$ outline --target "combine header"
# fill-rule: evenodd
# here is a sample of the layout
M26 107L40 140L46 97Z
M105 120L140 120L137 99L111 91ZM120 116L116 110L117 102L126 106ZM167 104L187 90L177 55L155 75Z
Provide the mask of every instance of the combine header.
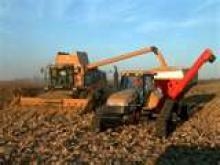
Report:
M84 52L78 52L71 54L63 52L60 52L56 55L55 64L47 66L44 70L45 78L45 93L41 94L36 97L25 97L21 95L19 98L19 104L22 106L27 106L52 105L64 108L68 108L80 110L93 110L95 106L99 106L106 100L108 92L107 85L106 74L102 71L97 68L99 67L110 64L137 56L143 55L147 53L154 53L159 62L161 68L166 68L167 64L160 51L155 47L148 47L141 49L120 55L93 63L89 63L88 55Z

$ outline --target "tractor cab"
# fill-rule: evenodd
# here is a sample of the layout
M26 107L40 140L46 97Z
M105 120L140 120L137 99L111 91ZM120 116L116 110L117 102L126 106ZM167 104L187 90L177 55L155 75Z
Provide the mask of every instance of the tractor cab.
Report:
M123 89L128 89L132 88L137 90L141 98L147 97L146 96L153 90L154 84L154 74L150 72L140 71L126 71L121 73L121 79L120 88ZM141 99L143 100L145 99Z
M121 72L121 79L118 92L113 93L107 100L107 105L116 107L119 106L128 106L137 104L141 105L145 102L145 98L150 94L154 87L154 74L152 73L147 72L143 71L123 71L125 72Z
M110 95L107 100L105 105L100 107L96 110L96 113L99 120L100 118L103 120L107 123L105 126L109 124L110 122L110 125L115 122L111 122L110 120L115 121L117 124L117 120L124 122L128 121L130 117L135 120L137 120L135 116L137 111L137 115L141 113L142 107L146 107L145 106L146 101L151 94L155 89L154 82L154 73L147 71L139 71L135 70L133 71L125 71L121 72L120 77L121 78L118 90ZM102 125L102 123L98 123ZM100 127L102 130L102 126Z

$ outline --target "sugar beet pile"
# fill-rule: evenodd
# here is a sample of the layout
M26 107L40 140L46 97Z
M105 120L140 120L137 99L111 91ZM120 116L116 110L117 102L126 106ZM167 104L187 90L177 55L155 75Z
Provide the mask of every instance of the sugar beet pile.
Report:
M82 115L78 115L66 110L62 111L51 108L14 108L2 110L0 114L0 152L12 159L12 162L20 164L27 162L34 162L50 164L56 162L61 164L75 162L87 162L97 164L120 162L124 163L133 162L140 164L176 164L180 163L185 164L213 164L220 161L220 82L212 82L200 84L193 88L186 97L186 100L193 105L191 116L189 120L179 125L169 137L168 139L159 139L154 136L155 121L144 119L137 125L120 126L114 130L109 129L105 132L97 133L91 131L92 113Z

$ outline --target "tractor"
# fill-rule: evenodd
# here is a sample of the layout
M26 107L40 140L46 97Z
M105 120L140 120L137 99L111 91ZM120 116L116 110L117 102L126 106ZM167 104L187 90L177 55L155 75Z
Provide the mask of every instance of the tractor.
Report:
M120 86L117 92L111 94L108 98L105 104L96 109L96 113L93 122L93 126L95 129L95 131L103 131L108 128L132 122L132 123L136 123L140 120L140 116L145 114L156 117L156 135L160 137L167 137L171 131L176 122L180 120L185 120L189 117L187 111L188 107L187 104L182 101L184 94L194 85L195 85L198 79L198 71L202 65L208 61L213 62L215 61L215 57L210 49L206 49L199 57L191 67L187 69L168 68L164 70L165 69L156 69L145 71L136 70L128 71L122 71L121 76Z

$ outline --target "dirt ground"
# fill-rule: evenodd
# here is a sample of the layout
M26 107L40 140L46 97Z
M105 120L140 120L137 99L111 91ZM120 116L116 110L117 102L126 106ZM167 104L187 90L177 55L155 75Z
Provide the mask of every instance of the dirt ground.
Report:
M201 83L194 87L187 95L185 100L193 106L189 120L179 124L170 136L166 139L159 139L154 136L155 122L150 120L143 120L137 125L121 126L113 130L109 129L105 132L97 133L91 131L90 127L93 115L92 113L82 115L78 115L69 110L60 110L50 107L38 108L40 107L24 108L17 107L11 108L6 108L0 111L0 155L5 154L7 159L11 158L12 164L36 163L39 164L80 164L83 162L87 164L154 164L158 165L163 164L171 165L169 164L220 164L220 81L210 81ZM1 93L0 103L5 99L5 95L11 95L5 91Z

